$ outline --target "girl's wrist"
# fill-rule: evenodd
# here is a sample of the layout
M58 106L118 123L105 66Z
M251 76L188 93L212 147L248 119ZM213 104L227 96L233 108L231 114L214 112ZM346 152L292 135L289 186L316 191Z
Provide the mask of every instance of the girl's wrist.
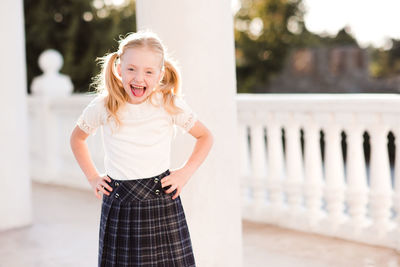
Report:
M181 168L181 171L184 173L185 177L188 177L188 179L194 174L195 170L189 166L187 165L185 165L185 166Z
M95 180L99 177L101 176L97 173L96 174L88 175L87 178L89 182L91 182Z

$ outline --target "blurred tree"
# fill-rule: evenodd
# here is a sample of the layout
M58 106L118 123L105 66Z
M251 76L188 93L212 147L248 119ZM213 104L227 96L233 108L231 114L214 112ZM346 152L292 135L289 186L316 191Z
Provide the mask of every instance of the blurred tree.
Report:
M41 73L37 63L39 55L45 50L51 48L59 51L64 56L64 64L61 71L71 77L75 88L75 92L85 92L89 90L89 85L99 70L94 59L117 49L119 36L136 30L135 0L122 0L118 1L104 0L24 0L26 40L28 84L30 86L32 79Z
M305 27L302 33L295 36L295 41L293 44L294 47L314 47L321 46L328 47L348 45L353 45L359 47L356 39L352 35L349 28L345 27L338 31L338 32L335 36L331 36L327 35L325 36L316 34L309 32Z
M279 71L283 67L284 60L289 48L295 40L295 34L299 34L304 30L303 11L301 8L301 0L241 0L241 7L235 15L235 36L237 75L238 92L260 92L271 75Z
M29 86L34 77L41 74L37 61L40 54L46 49L52 48L58 50L64 57L64 65L61 71L71 77L75 87L76 92L88 92L91 79L99 70L95 62L96 58L102 56L106 53L116 50L119 36L136 30L135 0L24 0L28 78ZM304 26L302 0L242 0L241 7L235 15L235 32L237 79L239 92L262 92L269 78L281 71L285 58L291 48L325 45L350 44L357 44L346 28L341 30L335 37L323 37L309 32ZM380 61L385 60L383 55Z
M239 93L252 92L263 92L270 78L281 70L285 62L286 56L292 48L316 46L325 46L349 44L357 45L356 40L352 37L347 28L342 29L335 37L323 37L312 33L307 30L304 23L304 8L301 0L241 0L241 7L235 15L235 37L236 57L237 85Z
M388 78L400 75L400 39L390 39L390 48L386 49L382 48L376 48L370 47L369 49L371 52L372 57L371 70L372 76L379 78Z

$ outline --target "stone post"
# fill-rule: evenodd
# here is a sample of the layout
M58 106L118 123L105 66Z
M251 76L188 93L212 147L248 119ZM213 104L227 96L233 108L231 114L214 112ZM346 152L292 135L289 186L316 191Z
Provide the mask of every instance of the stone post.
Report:
M181 195L191 234L197 266L228 266L233 267L242 266L242 250L241 217L240 209L241 203L239 173L239 164L237 128L237 114L235 98L236 92L233 23L230 0L217 1L209 0L198 1L172 0L168 1L148 0L136 0L138 30L149 29L155 31L163 41L171 55L180 62L183 81L182 86L186 101L198 114L201 121L210 129L214 136L214 145L207 159L195 174L190 179ZM188 134L173 143L172 167L178 167L189 157L196 140Z
M23 0L4 0L0 12L0 28L3 38L0 44L0 51L1 55L0 70L1 85L0 96L0 121L1 125L0 136L0 149L1 147L0 160L1 164L0 171L1 192L0 195L0 231L23 226L31 224L32 220L31 182L29 174L29 153L28 136L26 70L25 49Z

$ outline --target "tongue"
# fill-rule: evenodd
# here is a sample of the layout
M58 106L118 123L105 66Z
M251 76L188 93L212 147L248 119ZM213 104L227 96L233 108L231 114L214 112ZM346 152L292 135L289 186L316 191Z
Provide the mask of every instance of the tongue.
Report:
M139 97L143 96L145 90L144 89L144 88L139 89L135 88L134 87L132 91L135 96Z

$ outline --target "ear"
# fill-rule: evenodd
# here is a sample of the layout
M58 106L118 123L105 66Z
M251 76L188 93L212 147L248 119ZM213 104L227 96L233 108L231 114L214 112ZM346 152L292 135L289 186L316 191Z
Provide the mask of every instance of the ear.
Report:
M116 64L116 69L119 76L122 77L121 64L119 63Z

